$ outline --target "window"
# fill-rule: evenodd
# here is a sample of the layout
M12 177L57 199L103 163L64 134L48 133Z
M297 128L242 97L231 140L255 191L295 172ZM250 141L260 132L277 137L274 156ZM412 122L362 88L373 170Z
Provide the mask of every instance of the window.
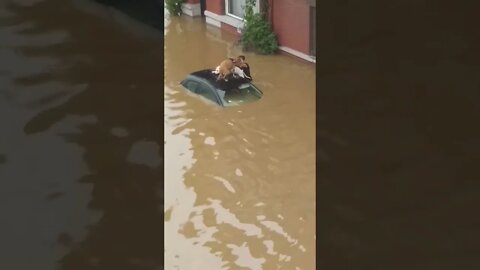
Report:
M235 17L243 18L244 16L245 2L247 1L243 0L227 0L226 11L227 14L237 16Z
M210 87L202 83L200 83L196 91L197 94L201 95L206 98L216 103L218 103L217 97Z
M197 82L193 81L188 81L185 83L185 87L192 92L195 93L195 91L199 84Z
M225 107L236 106L256 101L260 99L264 94L252 84L247 83L239 86L233 89L225 91L223 96L221 96Z
M226 10L226 14L235 17L239 19L243 19L245 11L246 0L226 0L225 3ZM255 4L254 11L255 12L259 12L259 0L257 0Z
M193 81L188 81L185 85L185 87L193 93L200 95L218 104L218 101L216 96L212 89L206 85L205 84Z

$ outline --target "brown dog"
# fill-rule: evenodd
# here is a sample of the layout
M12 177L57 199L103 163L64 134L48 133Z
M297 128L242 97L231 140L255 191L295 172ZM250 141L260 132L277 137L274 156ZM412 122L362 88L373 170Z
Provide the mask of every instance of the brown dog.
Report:
M219 74L217 78L217 81L223 79L225 79L228 75L232 74L232 70L234 67L234 63L233 59L229 58L221 62L219 66L217 67Z
M243 56L238 56L234 61L234 65L240 68L244 68L248 66L247 65L245 61L245 57L242 55Z

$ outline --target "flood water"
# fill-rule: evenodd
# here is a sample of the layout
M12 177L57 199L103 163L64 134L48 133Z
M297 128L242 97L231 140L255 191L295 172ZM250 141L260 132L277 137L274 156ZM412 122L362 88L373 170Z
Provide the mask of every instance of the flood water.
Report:
M63 0L25 1L0 2L0 210L0 269L163 269L162 251L163 247L163 154L161 150L163 118L162 90L163 44L161 32L142 25L115 11L89 1L67 1Z
M162 269L165 254L165 269L314 269L315 263L323 269L381 269L396 270L479 269L478 182L479 119L478 32L476 27L477 9L443 4L425 5L416 0L394 4L338 1L321 9L324 20L318 52L327 52L320 62L320 89L315 90L315 66L287 56L261 56L245 52L257 85L265 94L260 101L243 106L222 109L186 93L178 84L188 72L217 65L221 59L241 53L233 35L205 25L201 18L165 18L165 33L135 21L110 8L85 0L13 0L0 2L0 269L43 269L83 270L94 269ZM315 213L319 218L319 230L315 233ZM315 259L315 238L318 243L319 259ZM316 133L318 137L318 154L314 154ZM315 131L315 108L320 111ZM320 167L315 172L315 158Z
M218 60L241 52L232 46L233 36L205 26L200 19L182 18L169 21L165 29L165 45L161 31L137 22L111 8L85 0L19 0L0 3L0 126L0 269L163 269L162 253L165 233L165 269L313 269L315 258L314 238L315 234L315 67L290 57L246 55L254 76L265 95L259 102L236 108L221 109L187 94L177 84L188 72L216 65ZM165 221L163 217L163 164L162 144L165 145ZM161 133L165 124L164 141ZM165 66L165 80L161 73Z
M315 269L315 65L287 56L262 56L251 53L244 53L234 44L237 39L235 35L205 24L202 19L189 17L171 18L167 16L165 22L165 207L165 269ZM250 65L255 84L264 92L263 98L256 102L237 107L221 108L189 94L178 83L189 73L201 69L214 67L226 57L233 57L243 53Z

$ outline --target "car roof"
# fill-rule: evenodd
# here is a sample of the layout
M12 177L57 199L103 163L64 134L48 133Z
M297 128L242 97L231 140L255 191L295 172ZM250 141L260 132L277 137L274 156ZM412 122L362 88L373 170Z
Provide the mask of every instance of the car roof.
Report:
M215 88L217 89L224 90L230 90L236 88L242 84L246 83L250 83L247 79L241 78L236 78L238 79L232 78L227 81L227 82L223 80L217 81L217 77L213 72L212 74L213 69L206 69L194 72L189 75L190 77L194 77L202 79L206 81Z

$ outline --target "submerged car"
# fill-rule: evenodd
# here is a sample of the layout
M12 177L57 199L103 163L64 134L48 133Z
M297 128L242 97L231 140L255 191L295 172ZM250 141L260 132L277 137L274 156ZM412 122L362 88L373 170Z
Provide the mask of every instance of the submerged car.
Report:
M192 93L199 95L223 107L235 106L260 100L264 93L248 80L244 78L231 78L226 81L223 80L217 81L217 76L213 74L211 69L207 69L203 70L197 71L188 75L180 84Z

